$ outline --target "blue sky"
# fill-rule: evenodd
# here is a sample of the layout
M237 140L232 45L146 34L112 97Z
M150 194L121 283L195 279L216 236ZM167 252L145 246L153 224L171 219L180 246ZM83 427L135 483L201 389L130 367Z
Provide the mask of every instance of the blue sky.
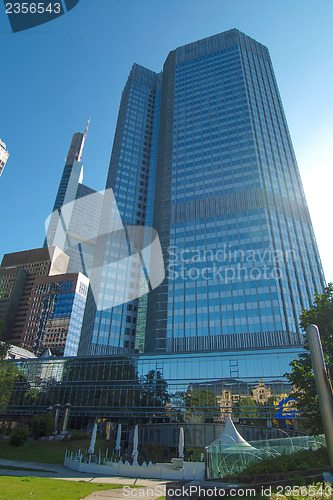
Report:
M85 183L96 189L104 188L122 89L134 61L159 73L169 51L179 46L235 27L267 46L270 51L306 193L327 281L333 281L331 202L333 179L333 104L332 26L333 8L332 0L208 0L80 0L78 6L64 16L40 27L12 35L3 3L0 4L1 87L0 116L0 137L7 145L10 156L0 182L0 258L5 253L42 246L44 235L44 222L52 208L72 133L84 130L87 119L91 116L91 124L83 156Z

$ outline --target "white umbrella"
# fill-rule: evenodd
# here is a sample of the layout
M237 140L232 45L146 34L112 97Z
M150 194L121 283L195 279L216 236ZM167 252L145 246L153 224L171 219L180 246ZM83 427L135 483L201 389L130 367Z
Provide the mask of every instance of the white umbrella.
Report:
M138 425L136 425L135 428L134 432L133 449L132 455L133 457L133 465L138 465L138 460L137 462L138 454Z
M117 434L116 441L116 446L115 448L118 456L120 455L121 445L120 447L121 439L121 424L118 424Z
M91 437L90 446L88 450L89 455L94 453L95 444L96 442L97 430L97 420L96 418L95 422Z
M183 427L180 428L179 437L178 450L179 458L183 458L184 460L184 431Z

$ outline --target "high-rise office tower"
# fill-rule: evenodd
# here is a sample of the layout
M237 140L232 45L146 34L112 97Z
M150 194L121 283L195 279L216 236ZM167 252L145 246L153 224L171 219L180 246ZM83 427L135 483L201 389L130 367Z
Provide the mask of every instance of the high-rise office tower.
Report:
M44 246L59 246L70 258L67 272L80 272L89 277L91 270L95 245L95 240L91 236L94 228L99 227L103 198L102 194L83 184L83 166L81 159L89 124L89 120L84 134L78 132L73 135L55 201L52 214L49 219Z
M0 178L3 171L9 155L9 153L6 149L6 145L0 138Z
M152 292L149 302L151 314L146 333L146 345L149 350L168 351L191 351L257 348L300 345L302 341L298 325L300 312L311 304L314 293L324 287L324 277L292 144L268 49L236 29L181 47L169 54L163 69L162 106L157 171L157 179L154 226L159 233L170 275L159 288Z
M61 274L66 273L69 259L68 256L57 247L50 248L41 248L8 254L4 254L0 268L0 316L5 322L4 339L17 346L21 346L25 335L25 326L32 299L32 291L36 281L39 277L46 276L55 276Z
M316 291L321 291L325 283L314 235L278 88L267 47L234 29L171 51L160 75L134 64L122 96L107 183L114 190L120 213L125 224L152 225L158 232L164 253L166 277L162 284L147 296L115 308L107 308L107 299L118 284L102 275L94 325L84 333L81 354L124 352L133 350L135 333L141 342L145 330L145 350L151 352L182 352L295 347L303 343L297 320L301 311L309 306ZM113 248L110 244L104 253L105 261ZM127 268L122 273L134 272Z
M114 143L106 185L106 189L113 190L120 216L125 226L152 226L155 181L155 172L158 138L161 85L162 76L138 65L134 64L122 95ZM95 270L91 282L100 290L95 304L88 301L79 351L79 355L134 352L136 344L143 346L146 319L147 295L143 295L140 299L121 302L121 296L126 294L126 287L133 287L133 297L139 295L134 287L141 285L145 291L146 284L140 263L128 258L129 244L126 233L119 235L119 230L117 235L113 234L101 239L100 243L96 250L94 265ZM99 261L106 263L118 262L117 269L113 267L112 274L106 269L102 270L95 264ZM116 294L120 298L116 307L112 307Z

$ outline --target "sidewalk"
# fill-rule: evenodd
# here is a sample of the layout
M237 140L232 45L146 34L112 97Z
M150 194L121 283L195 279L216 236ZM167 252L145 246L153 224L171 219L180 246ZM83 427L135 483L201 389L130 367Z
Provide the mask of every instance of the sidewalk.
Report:
M114 490L99 491L90 495L83 500L101 500L105 498L121 499L130 498L143 498L146 500L152 500L159 496L163 496L162 489L167 483L167 481L148 479L115 477L95 475L74 471L61 465L19 461L20 460L10 460L0 459L0 465L5 466L10 466L35 469L40 469L35 471L0 469L0 475L23 477L43 477L61 480L80 481L85 481L93 483L118 484L121 485L134 485L138 487L135 495L130 494L127 489L125 493L122 489Z
M157 490L152 488L141 488L137 488L131 491L132 495L129 492L125 493L122 489L114 490L110 490L100 491L92 493L82 500L102 500L106 498L124 500L127 498L130 499L140 498L146 500L154 500L161 496L165 496L165 492L161 490Z

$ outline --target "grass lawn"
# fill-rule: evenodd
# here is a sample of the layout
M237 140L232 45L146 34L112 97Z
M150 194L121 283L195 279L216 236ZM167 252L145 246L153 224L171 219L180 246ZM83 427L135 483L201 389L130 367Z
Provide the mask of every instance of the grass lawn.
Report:
M0 500L75 500L79 500L84 498L94 491L98 491L110 489L122 488L122 485L92 483L80 481L78 482L57 480L46 478L24 477L26 478L3 476L0 479Z
M29 441L22 447L18 447L10 446L9 441L0 439L0 458L11 460L32 461L32 462L56 464L63 464L66 449L75 450L89 448L90 440L66 441L67 442L57 441ZM99 449L105 450L111 446L106 440L96 440L95 452L98 453Z

